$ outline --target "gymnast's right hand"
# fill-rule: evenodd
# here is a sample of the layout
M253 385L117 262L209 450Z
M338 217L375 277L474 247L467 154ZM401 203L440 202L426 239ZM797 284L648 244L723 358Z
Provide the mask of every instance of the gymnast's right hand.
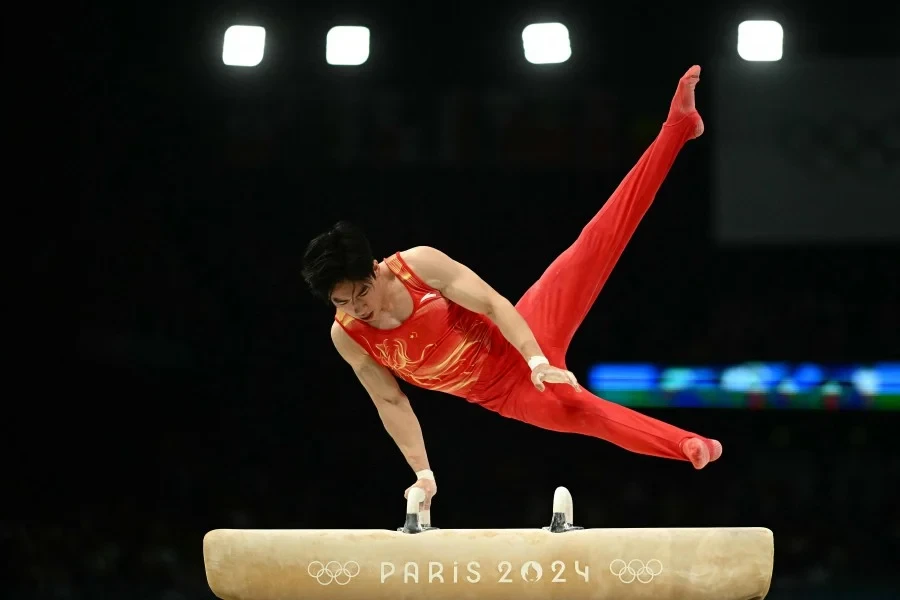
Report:
M417 474L419 478L414 485L409 487L404 493L404 498L408 499L410 491L414 488L421 488L425 494L425 498L424 501L420 507L420 510L430 510L433 496L437 494L437 488L435 479L433 474L429 471L428 473L421 473Z

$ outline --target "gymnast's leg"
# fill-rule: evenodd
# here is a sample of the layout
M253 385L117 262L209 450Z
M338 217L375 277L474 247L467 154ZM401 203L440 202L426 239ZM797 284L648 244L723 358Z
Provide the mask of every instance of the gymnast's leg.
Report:
M679 152L687 141L702 134L703 124L695 106L694 89L699 79L700 67L694 66L681 78L660 133L602 208L583 230L580 236L562 255L557 258L516 305L529 323L543 349L555 366L564 367L565 355L570 342L654 198ZM548 429L583 434L604 439L634 452L668 458L690 461L698 470L722 454L721 444L649 417L625 407L599 398L585 391L564 390L562 386L552 386L543 394L532 388L523 386L513 392L506 410L511 417Z
M703 129L703 123L695 107L694 89L699 79L700 67L694 66L680 79L665 122L659 134L601 209L583 229L577 240L558 257L519 301L517 307L529 323L541 343L565 350L607 280L642 218L649 208L678 154L687 141L700 135Z
M544 392L540 392L531 385L520 385L513 391L512 400L506 407L506 416L552 431L580 434L605 440L631 452L676 460L690 461L696 469L700 469L721 456L722 446L717 440L709 439L645 415L626 407L600 398L585 390L577 391L569 386L559 385L548 386ZM552 364L557 364L550 355Z

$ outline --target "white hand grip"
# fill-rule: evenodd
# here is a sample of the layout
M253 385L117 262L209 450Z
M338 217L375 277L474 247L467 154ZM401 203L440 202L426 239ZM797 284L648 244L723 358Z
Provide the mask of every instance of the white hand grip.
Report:
M561 486L555 489L553 500L553 513L564 513L565 517L566 523L574 523L573 510L573 502L571 494L567 488Z
M407 503L406 514L419 514L420 512L419 505L425 501L425 492L420 488L414 487L410 489L407 499Z

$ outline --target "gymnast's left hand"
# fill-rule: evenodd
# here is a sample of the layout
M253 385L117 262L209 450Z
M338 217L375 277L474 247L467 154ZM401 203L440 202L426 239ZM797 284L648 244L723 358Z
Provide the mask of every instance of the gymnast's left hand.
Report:
M581 388L572 372L567 370L557 368L547 364L539 364L531 371L531 380L537 390L543 392L545 389L545 383L561 384L566 384L570 385L580 392Z
M437 494L437 487L434 479L420 478L414 485L409 487L404 493L404 498L408 498L410 490L417 487L422 489L426 495L424 501L420 506L420 510L430 510L433 496Z

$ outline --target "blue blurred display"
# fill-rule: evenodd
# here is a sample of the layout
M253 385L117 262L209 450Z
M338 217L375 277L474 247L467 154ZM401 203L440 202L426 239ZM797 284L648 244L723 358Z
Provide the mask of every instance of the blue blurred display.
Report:
M761 362L747 362L731 365L706 366L659 365L650 363L598 364L589 369L586 385L591 391L608 400L631 406L779 409L835 410L839 409L900 410L900 363L893 362L841 365L826 365L810 363Z

